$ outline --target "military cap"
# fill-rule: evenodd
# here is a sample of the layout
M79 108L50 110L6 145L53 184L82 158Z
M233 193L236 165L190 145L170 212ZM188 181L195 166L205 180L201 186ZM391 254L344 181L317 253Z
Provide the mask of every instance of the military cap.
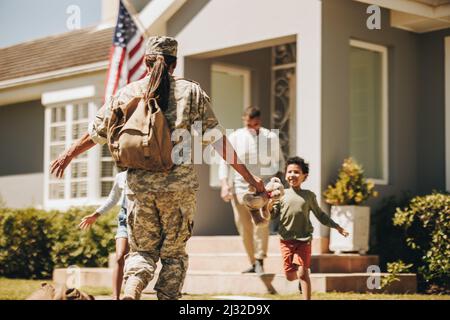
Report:
M148 55L153 54L157 54L168 55L176 57L177 55L177 42L174 38L165 36L153 36L148 39L146 46L145 54Z

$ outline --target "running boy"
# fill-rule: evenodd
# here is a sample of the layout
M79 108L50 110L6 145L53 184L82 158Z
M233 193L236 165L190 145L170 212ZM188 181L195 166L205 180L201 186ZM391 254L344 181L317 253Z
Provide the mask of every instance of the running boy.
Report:
M272 201L269 204L272 219L280 217L279 231L281 252L283 257L284 269L287 280L292 281L299 279L299 288L302 293L305 300L311 300L311 283L309 275L309 270L311 258L311 243L313 228L310 219L310 211L312 211L317 218L322 224L335 229L344 236L348 236L348 232L346 231L336 223L320 208L317 202L316 196L312 191L301 188L301 184L305 181L309 173L309 164L299 157L291 157L286 161L285 177L290 187L286 190L283 198L276 202Z

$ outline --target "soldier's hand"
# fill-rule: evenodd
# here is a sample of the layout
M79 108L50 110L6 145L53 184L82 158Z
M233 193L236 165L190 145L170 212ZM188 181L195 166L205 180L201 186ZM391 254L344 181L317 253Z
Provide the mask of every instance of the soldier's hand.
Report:
M83 230L86 229L87 229L96 221L99 216L99 213L95 212L96 213L83 217L81 223L79 224L79 228Z
M257 193L267 193L265 189L264 183L262 179L256 176L253 176L254 180L254 183L251 184L255 187Z
M56 178L60 178L63 176L65 168L69 165L72 159L72 157L70 156L68 151L64 152L58 156L58 158L54 160L51 164L50 171L51 174L55 174Z
M273 206L277 200L273 199L274 198L269 198L267 205L267 208L268 212L271 212L273 208Z

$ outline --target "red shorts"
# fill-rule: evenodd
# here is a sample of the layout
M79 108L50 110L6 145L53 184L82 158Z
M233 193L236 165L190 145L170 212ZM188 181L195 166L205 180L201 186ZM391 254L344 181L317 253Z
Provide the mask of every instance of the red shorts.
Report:
M283 261L283 265L285 273L296 271L298 270L298 266L302 266L306 269L310 268L311 256L311 241L289 240L280 240L280 245Z

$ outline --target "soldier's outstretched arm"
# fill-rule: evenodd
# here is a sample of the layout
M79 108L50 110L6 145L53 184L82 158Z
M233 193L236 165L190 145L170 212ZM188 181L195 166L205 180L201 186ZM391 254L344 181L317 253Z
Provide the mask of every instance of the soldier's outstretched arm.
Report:
M265 191L264 183L262 179L258 177L251 174L245 165L239 160L235 150L232 145L228 140L228 139L224 134L221 138L212 144L212 145L216 151L220 154L222 158L236 170L249 184L255 187L257 192L261 193Z
M58 158L54 160L51 164L50 170L51 174L55 174L57 178L61 178L63 176L65 168L69 165L72 159L88 150L97 144L91 139L90 135L87 132L68 149L58 156Z

